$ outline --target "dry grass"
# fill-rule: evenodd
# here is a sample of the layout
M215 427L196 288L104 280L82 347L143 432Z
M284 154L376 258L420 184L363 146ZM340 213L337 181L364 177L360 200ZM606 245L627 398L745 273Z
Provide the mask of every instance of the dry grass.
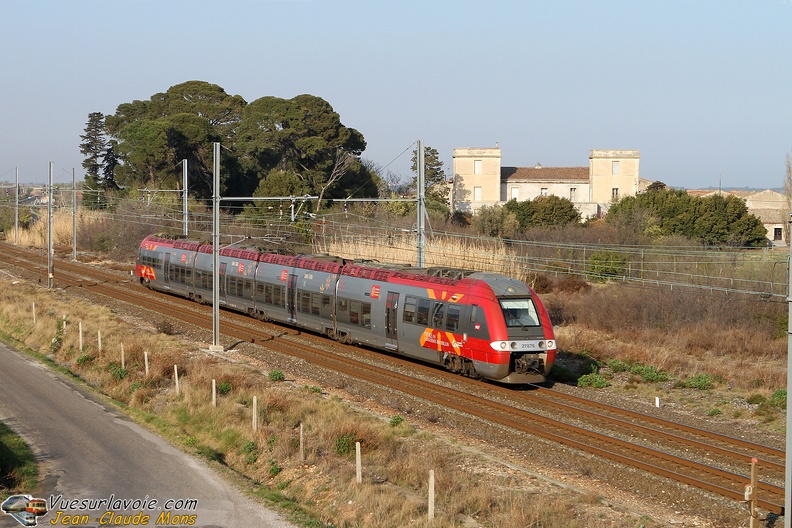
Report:
M391 425L310 388L269 381L263 372L203 354L173 338L144 328L130 326L105 308L82 303L26 284L0 282L0 325L8 336L47 357L129 408L144 420L158 424L162 433L188 450L231 467L267 488L269 497L303 513L333 526L381 527L428 526L426 498L429 468L435 470L437 495L435 527L460 526L469 517L484 525L514 528L527 526L562 527L586 526L606 519L611 526L635 526L636 518L570 495L565 489L535 494L525 476L507 473L416 429L407 423ZM364 455L364 483L355 486L354 443L360 441ZM251 431L253 396L258 398L259 430ZM216 408L211 405L211 380L224 387L225 394L218 394ZM305 460L300 459L299 428L302 423L306 439ZM180 394L175 394L173 365L179 366ZM83 346L80 350L78 327L82 320ZM146 376L144 356L148 352L150 373ZM125 369L121 369L121 344L124 348ZM32 322L32 304L36 302L36 322ZM98 348L98 332L102 335L102 350ZM65 330L58 330L66 314Z

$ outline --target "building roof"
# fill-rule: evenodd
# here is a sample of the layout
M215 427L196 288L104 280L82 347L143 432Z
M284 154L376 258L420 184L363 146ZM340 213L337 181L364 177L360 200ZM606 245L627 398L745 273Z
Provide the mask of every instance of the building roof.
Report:
M532 181L572 181L581 183L588 182L590 178L589 173L589 167L543 167L537 164L535 167L501 167L501 181L505 182Z
M782 211L777 209L756 209L754 210L750 210L749 213L754 215L759 218L763 224L781 224L785 223L787 215Z

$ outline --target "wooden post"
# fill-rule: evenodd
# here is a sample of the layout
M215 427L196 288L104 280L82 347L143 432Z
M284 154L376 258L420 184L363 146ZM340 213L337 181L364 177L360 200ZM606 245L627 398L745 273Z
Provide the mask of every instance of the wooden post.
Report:
M36 324L36 306L34 301L32 304L32 311L33 323Z
M82 352L83 350L83 336L82 327L82 323L81 320L78 324L79 332L79 351Z
M745 500L748 502L750 514L749 528L759 528L759 521L758 514L756 510L758 481L757 458L752 458L751 465L751 481L750 485L746 485L745 496Z
M356 482L361 485L362 481L362 475L361 450L361 446L360 442L356 442Z
M102 347L101 330L99 330L97 331L98 341L98 353L101 357Z
M146 351L144 351L144 356L145 372L145 376L148 377L149 375L149 367L148 352Z
M435 488L434 475L434 471L430 469L429 480L428 503L428 519L431 524L434 519L434 511L435 493L434 486Z
M212 378L212 406L215 407L217 406L216 389L216 380Z
M254 409L253 419L254 431L258 431L258 417L259 413L258 406L258 400L257 396L254 396L253 405L254 403Z
M178 369L177 365L174 365L174 369L176 394L178 396L180 395L180 391L178 373Z

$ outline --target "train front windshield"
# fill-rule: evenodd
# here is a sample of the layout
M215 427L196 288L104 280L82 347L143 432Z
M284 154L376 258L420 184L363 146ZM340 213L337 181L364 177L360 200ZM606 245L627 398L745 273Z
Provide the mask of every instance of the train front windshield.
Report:
M534 304L530 298L524 298L520 299L501 299L500 304L503 312L507 327L533 327L540 326L540 320Z

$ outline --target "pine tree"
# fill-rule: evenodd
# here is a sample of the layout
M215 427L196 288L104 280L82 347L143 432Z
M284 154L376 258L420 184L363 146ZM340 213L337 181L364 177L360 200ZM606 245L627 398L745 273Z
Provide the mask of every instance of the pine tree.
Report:
M91 112L88 117L84 135L81 135L80 152L86 157L81 166L86 170L83 194L83 206L89 209L98 209L103 207L100 198L100 193L103 176L99 174L103 167L102 160L106 153L108 144L105 136L104 115L100 112Z

